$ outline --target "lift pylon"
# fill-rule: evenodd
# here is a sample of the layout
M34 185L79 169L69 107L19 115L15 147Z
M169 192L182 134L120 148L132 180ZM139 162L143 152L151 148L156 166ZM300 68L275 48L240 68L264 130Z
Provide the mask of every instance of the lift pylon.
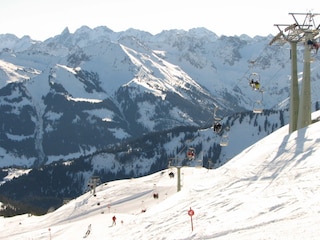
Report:
M310 74L310 49L307 43L319 35L319 29L320 25L316 26L314 19L315 16L320 15L313 13L289 13L294 19L295 23L290 25L286 24L274 24L279 28L279 33L273 38L269 44L271 45L276 42L289 42L291 45L291 57L292 67L291 76L290 111L289 133L301 128L308 126L311 122L311 97ZM297 43L303 42L305 46L304 57L303 82L301 92L301 96L299 96L299 90L297 72ZM303 21L299 22L297 18L301 16L303 17ZM281 27L285 27L285 29L281 29Z

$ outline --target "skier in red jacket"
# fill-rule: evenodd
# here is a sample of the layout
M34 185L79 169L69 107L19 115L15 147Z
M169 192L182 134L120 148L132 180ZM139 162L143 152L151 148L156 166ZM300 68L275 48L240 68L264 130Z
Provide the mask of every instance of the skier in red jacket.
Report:
M112 218L113 223L112 221L112 226L116 225L116 217L114 215Z

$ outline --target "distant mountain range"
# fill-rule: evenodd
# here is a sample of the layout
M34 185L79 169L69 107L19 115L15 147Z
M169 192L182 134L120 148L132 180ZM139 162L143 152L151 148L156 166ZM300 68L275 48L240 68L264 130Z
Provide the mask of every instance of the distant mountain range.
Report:
M273 36L251 38L245 35L230 37L217 35L204 28L198 28L187 31L177 30L164 31L156 35L134 29L121 32L114 32L106 27L91 29L85 26L72 33L66 28L61 34L40 42L27 37L19 38L11 34L0 35L0 117L1 121L0 144L0 166L5 176L9 167L32 169L27 175L2 185L0 190L11 199L21 199L26 194L54 196L57 206L66 198L78 196L86 187L86 183L92 175L97 175L104 181L145 175L164 168L179 161L189 165L185 158L186 151L191 147L196 150L197 160L206 166L218 167L252 144L288 122L288 102L290 87L290 45L268 45ZM315 54L312 72L312 110L318 109L320 71L316 64L319 59ZM263 91L254 91L248 84L252 74L259 78ZM218 119L223 124L223 131L217 135L212 129L212 123ZM303 69L303 46L298 46L299 72ZM11 194L13 188L18 189L23 186L27 190L17 194ZM264 112L256 115L252 110L256 105ZM40 175L47 180L34 185ZM222 139L227 142L224 147L219 146ZM18 183L23 177L28 179Z

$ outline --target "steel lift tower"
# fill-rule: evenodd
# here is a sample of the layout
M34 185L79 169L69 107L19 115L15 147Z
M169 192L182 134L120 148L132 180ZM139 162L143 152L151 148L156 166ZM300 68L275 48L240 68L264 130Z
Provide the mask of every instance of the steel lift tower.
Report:
M311 93L310 74L311 50L309 42L314 40L319 34L319 29L320 25L316 26L314 21L314 17L320 14L304 13L289 13L294 19L295 23L290 25L284 24L275 24L278 28L280 32L275 36L269 44L271 45L277 41L281 43L289 42L291 46L291 61L292 69L291 71L290 106L289 134L296 130L308 126L311 122ZM297 45L300 41L304 43L304 61L303 78L300 95L299 97L299 91L297 71ZM300 24L297 19L298 16L302 16L303 20ZM285 26L284 30L280 29Z
M289 42L291 46L291 71L290 102L290 108L289 131L290 133L297 130L297 126L299 107L299 89L298 85L297 62L297 44L302 38L300 33L299 35L299 31L295 31L296 24L289 25L283 24L275 24L280 31L272 40L269 44L271 45L276 41L282 44ZM282 27L286 27L283 32Z

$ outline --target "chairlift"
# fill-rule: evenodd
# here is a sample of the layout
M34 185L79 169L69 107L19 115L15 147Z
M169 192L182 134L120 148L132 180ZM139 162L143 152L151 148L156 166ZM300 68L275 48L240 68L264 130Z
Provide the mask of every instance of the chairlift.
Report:
M132 149L133 150L131 146L129 145L127 145L127 154L128 154L132 153Z
M216 113L218 109L218 107L216 107L214 111L214 114L213 118L214 116L213 128L214 132L218 133L222 130L222 126L221 122L220 124L221 118L216 116Z
M220 146L224 146L222 147L227 146L228 146L229 140L229 139L227 134L224 134L221 139L220 142Z
M260 77L258 73L252 73L251 75L250 73L249 80L249 84L252 88L253 90L257 90L259 91L261 86Z
M203 166L203 160L202 159L198 159L196 162L195 167L198 168L202 168Z
M220 146L228 146L229 141L228 130L229 132L229 127L226 127L226 130L222 136L220 142Z
M187 156L188 160L194 160L196 156L195 151L195 149L193 148L189 148L187 152Z
M310 38L307 42L308 45L310 50L315 50L315 54L317 54L318 50L320 47L320 43L313 39L311 40Z
M257 100L254 104L253 109L253 113L257 113L259 114L263 112L263 105L261 100Z
M213 125L213 128L214 132L218 133L221 132L222 128L222 124L218 121L215 121Z
M261 95L261 99L256 100L253 105L253 111L254 113L258 113L258 114L262 113L264 108L263 105L263 91L260 91Z
M214 110L213 116L216 121L220 121L222 119L216 116L216 112L217 112L219 108L217 105Z

